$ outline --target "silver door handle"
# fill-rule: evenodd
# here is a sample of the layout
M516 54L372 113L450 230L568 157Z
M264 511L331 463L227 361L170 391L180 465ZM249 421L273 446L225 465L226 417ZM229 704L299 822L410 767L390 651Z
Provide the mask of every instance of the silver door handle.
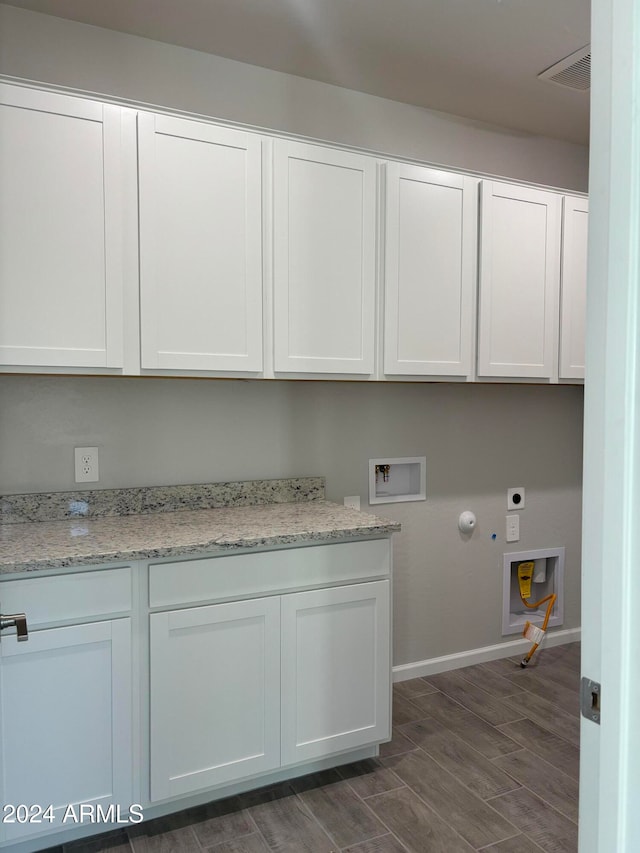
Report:
M0 613L0 631L13 627L16 628L18 641L24 641L28 640L28 631L26 615L23 612L22 614L2 615Z

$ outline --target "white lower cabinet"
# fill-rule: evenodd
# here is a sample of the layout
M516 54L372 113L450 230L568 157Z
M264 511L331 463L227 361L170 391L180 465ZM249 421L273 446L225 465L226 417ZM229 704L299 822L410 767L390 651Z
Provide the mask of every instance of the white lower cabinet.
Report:
M27 641L19 641L13 628L0 634L0 806L0 843L4 847L24 840L43 849L48 834L77 828L80 822L80 805L105 819L119 810L124 817L133 803L132 618L132 566L49 576L36 575L0 578L0 610L5 615L25 612L28 629Z
M97 834L127 820L130 807L139 803L146 817L183 808L191 795L199 801L227 796L229 791L260 786L271 778L305 773L317 768L374 754L376 745L390 738L390 587L391 561L390 538L201 557L48 575L0 578L0 609L4 615L25 612L29 629L27 642L19 641L13 627L0 635L0 801L0 848L9 851L41 849L59 843L59 831L86 833L88 822ZM24 808L38 805L45 814L24 813ZM142 625L149 625L149 648L143 635ZM148 603L141 598L148 577Z
M150 616L150 750L152 803L254 778L267 773L372 746L390 738L390 615L389 544L388 540L323 546L151 565L150 594L151 602L190 596L196 604L196 590L210 596L216 583L223 594L248 571L265 592L273 583L278 592L257 598L154 612ZM314 581L318 585L320 565L332 586L284 593L288 587L302 586L308 566L315 566ZM369 576L386 575L384 579L352 583L369 565ZM178 590L168 567L183 572L184 584ZM298 559L297 579L291 582L290 558Z
M282 764L287 765L315 759L389 738L390 705L389 694L390 664L389 631L389 580L350 586L297 593L282 597Z
M3 635L0 647L0 799L4 809L0 826L0 841L10 842L62 828L71 829L78 823L66 808L73 804L87 804L106 813L111 805L121 805L125 814L132 800L131 649L130 618L124 618L29 632L28 642L18 642L15 636ZM28 822L18 806L53 808L43 817L32 810Z
M280 665L279 654L280 604L278 596L153 614L150 618L151 692L151 801L158 801L274 769L280 765Z

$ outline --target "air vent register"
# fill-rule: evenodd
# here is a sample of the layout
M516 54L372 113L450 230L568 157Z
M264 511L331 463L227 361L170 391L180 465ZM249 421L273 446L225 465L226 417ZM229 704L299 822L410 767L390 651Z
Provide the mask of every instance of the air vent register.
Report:
M590 45L587 45L556 63L538 75L538 79L544 80L565 87L585 91L590 89L590 72L591 58Z

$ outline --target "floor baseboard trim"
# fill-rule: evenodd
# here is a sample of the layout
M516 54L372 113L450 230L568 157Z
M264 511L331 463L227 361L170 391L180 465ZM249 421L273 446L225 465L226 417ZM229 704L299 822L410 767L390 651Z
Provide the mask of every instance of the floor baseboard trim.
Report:
M393 681L397 682L436 674L472 665L499 659L523 654L530 649L531 643L524 639L520 639L499 644L469 650L453 654L393 667ZM544 638L543 646L551 647L579 641L581 637L581 628L576 628L551 632Z

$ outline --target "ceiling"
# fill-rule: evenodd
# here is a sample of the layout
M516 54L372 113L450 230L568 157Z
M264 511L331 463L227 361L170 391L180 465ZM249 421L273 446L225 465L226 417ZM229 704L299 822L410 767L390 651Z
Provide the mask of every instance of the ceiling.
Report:
M588 144L589 94L538 80L537 74L590 42L590 0L12 0L7 4L186 47L411 104L442 111L527 132Z

